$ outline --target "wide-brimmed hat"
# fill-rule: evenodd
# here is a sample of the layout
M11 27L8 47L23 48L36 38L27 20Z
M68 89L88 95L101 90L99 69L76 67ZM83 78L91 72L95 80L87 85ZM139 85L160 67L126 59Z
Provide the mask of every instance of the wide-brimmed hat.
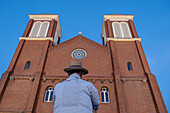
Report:
M86 74L88 74L88 70L82 67L82 63L79 61L71 61L68 68L65 68L64 71L68 73L70 71L75 70L79 70L84 72L84 76Z

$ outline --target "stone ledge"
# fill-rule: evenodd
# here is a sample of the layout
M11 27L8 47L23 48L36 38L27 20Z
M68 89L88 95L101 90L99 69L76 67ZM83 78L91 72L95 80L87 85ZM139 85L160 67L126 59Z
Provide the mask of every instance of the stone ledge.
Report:
M20 40L49 40L53 42L53 37L43 37L45 38L41 37L43 38L39 37L41 38L35 37L19 37Z

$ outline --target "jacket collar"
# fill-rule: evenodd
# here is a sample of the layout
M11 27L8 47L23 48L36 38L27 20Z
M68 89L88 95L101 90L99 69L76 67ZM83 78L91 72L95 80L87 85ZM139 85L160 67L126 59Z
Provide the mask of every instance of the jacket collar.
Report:
M80 78L79 74L75 73L74 73L70 75L68 79L67 77L68 82L70 80L79 79L80 79Z

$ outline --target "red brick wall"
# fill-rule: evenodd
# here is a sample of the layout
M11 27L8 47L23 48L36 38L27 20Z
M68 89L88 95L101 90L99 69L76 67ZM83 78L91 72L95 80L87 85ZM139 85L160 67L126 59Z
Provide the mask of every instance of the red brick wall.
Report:
M71 56L72 51L75 49L80 48L84 49L87 53L87 54L86 58L82 59L81 61L84 67L88 69L89 70L89 74L86 76L90 75L105 76L111 76L112 71L112 67L111 62L110 52L108 48L98 44L95 42L91 41L88 39L81 36L79 36L75 38L67 41L63 43L57 45L53 47L49 48L49 52L48 54L46 63L44 71L46 72L46 75L56 75L54 74L63 75L67 75L64 71L63 69L69 66L70 61L74 61L75 59L74 60Z
M132 41L128 42L130 41L124 42L122 42L118 41L120 42L115 42L116 49L118 62L119 64L120 71L120 75L136 75L134 76L144 75L144 72L141 61L139 57L139 56L135 42L136 41ZM130 61L132 64L133 71L128 71L127 65L127 61L128 62Z
M115 89L114 82L110 83L109 80L105 80L104 84L103 82L102 84L100 80L96 80L96 81L94 84L91 79L90 81L89 79L89 82L93 83L94 85L98 90L100 98L101 98L100 91L103 86L108 88L109 90L109 94L110 102L108 103L101 103L99 107L98 113L107 113L105 112L110 113L112 111L114 111L116 113L118 112L117 105L116 97L115 93ZM53 109L53 105L52 102L44 102L44 99L46 88L50 86L56 87L54 86L59 83L61 82L59 80L55 80L52 84L51 79L45 82L41 81L41 83L38 95L38 99L36 101L36 107L35 112L48 113L46 112L52 113Z
M56 84L60 82L60 78L64 80L69 76L62 70L68 66L70 61L75 60L71 56L72 50L79 48L84 49L87 53L86 58L82 59L83 66L89 70L89 74L82 77L94 84L98 90L100 95L100 90L103 86L109 88L109 93L110 103L101 103L99 107L98 113L105 113L120 112L120 105L125 105L126 112L157 112L153 92L150 87L151 87L149 83L142 83L142 79L148 79L144 70L142 65L142 61L139 56L138 50L135 42L115 42L111 41L111 45L107 47L103 46L84 37L80 35L79 36L59 44L48 49L47 59L45 61L46 55L45 51L48 47L48 42L44 41L25 41L22 50L16 63L13 72L11 76L17 78L13 81L8 81L7 86L3 95L0 105L0 111L23 111L28 110L28 103L34 106L33 112L42 113L52 113L53 108L52 103L48 103L44 102L45 91L48 86L53 86L54 88ZM113 73L112 58L111 52L109 47L114 50L114 65L117 59L117 68L119 68L119 72ZM25 64L29 59L31 61L31 65L29 70L24 70ZM41 79L41 74L38 70L39 66L43 68L44 67L39 65L44 63L45 60L44 69ZM127 66L128 61L132 62L133 71L128 71ZM161 94L158 96L154 96L159 100L158 104L161 103L165 103L161 99ZM35 74L38 72L36 76L40 76L40 85L38 85L39 79L36 80ZM152 88L155 88L155 92L159 92L158 86L153 86ZM166 107L162 106L160 111L166 111ZM32 97L35 97L35 105L34 102L34 98L32 102L30 102L30 97ZM30 77L34 77L35 81L31 82L29 79ZM38 89L38 93L32 91L32 89ZM126 79L125 83L120 82L122 79ZM47 79L47 81L43 83L43 79ZM122 97L123 99L120 104L119 101ZM104 83L101 83L101 80L104 80ZM55 78L54 82L50 81ZM95 82L91 82L94 78ZM152 78L149 82L153 82ZM121 95L118 93L122 91ZM44 56L41 61L42 55ZM109 82L110 79L113 82ZM36 95L30 95L31 93ZM118 88L120 88L118 92Z
M41 82L38 94L38 99L36 101L36 105L35 112L40 113L52 113L53 111L53 106L52 102L44 102L45 92L46 92L46 88L50 86L53 86L53 89L58 82L59 84L59 80L54 80L56 81L52 83L51 80L48 80L45 82L44 83L42 79Z
M29 80L17 79L13 81L9 81L8 79L8 83L3 97L0 103L0 111L24 111L26 109L29 97L31 96L30 93L32 86L32 82Z
M142 81L127 81L123 84L122 85L124 98L126 109L128 113L155 113L157 112L155 106L154 100L153 100L152 96L148 83L142 83Z
M14 69L13 74L18 75L32 75L36 73L37 71L38 66L39 66L41 55L42 54L44 45L45 45L45 41L25 41L24 45L19 57ZM27 61L31 61L30 69L28 70L24 70L25 65Z

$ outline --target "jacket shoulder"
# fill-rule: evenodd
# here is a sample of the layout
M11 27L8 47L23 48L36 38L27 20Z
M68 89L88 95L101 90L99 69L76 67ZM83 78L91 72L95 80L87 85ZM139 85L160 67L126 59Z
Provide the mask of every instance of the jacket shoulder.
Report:
M61 87L65 84L65 81L57 84L56 85L54 89Z
M87 81L81 79L80 81L84 84L86 84L90 86L93 86L93 84Z

